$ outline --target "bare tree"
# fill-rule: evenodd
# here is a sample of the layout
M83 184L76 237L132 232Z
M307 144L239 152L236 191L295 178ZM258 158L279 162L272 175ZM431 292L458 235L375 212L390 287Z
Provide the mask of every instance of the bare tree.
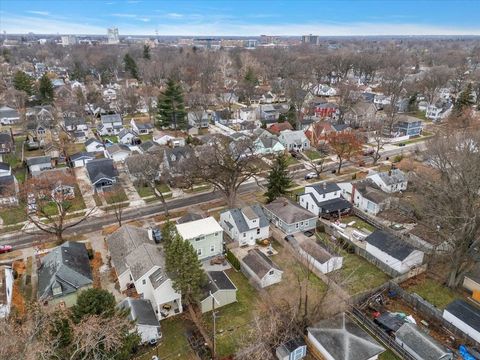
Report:
M74 176L68 173L62 174L59 173L54 176L45 174L27 180L23 186L22 193L28 204L28 219L34 226L45 233L55 235L58 242L63 242L63 236L65 231L76 226L89 218L96 208L89 209L82 213L77 214L72 220L69 220L70 213L75 210L75 196L80 195L75 193L75 181Z
M351 132L331 132L327 137L327 141L329 145L337 156L339 161L339 164L337 170L337 172L339 175L344 161L352 158L358 155L363 145L357 135Z
M125 199L125 195L122 188L115 187L104 193L105 200L111 205L106 208L107 212L111 213L114 215L117 222L120 227L122 226L123 214L125 209L128 205L124 204Z
M417 172L419 202L422 216L432 227L438 229L436 235L448 245L448 251L440 255L448 259L449 272L447 281L447 285L452 288L458 286L462 280L465 273L471 270L478 260L478 249L480 242L480 131L459 134L446 133L436 137L428 143L426 153L433 168L427 172Z
M402 67L398 68L387 68L384 72L382 76L381 86L383 91L390 99L390 104L385 107L384 109L386 116L385 126L388 130L388 134L392 134L393 127L397 119L398 108L397 105L398 100L400 100L402 93L404 89L405 71Z
M316 174L317 178L320 178L321 174L323 173L325 164L325 159L327 159L323 156L319 159L310 159L305 163L306 167Z
M440 66L429 69L424 76L420 83L420 87L426 99L429 104L433 104L439 89L447 84L450 76L451 76L451 72L446 66Z
M371 143L373 144L372 151L370 151L369 156L371 156L373 161L373 165L376 165L381 156L380 152L383 150L385 143L386 145L386 140L383 135L383 125L381 121L378 121L373 124L373 135L370 139Z

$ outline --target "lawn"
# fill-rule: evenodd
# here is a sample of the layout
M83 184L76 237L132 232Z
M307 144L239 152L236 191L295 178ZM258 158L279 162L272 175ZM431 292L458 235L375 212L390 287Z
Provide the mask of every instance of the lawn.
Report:
M237 272L233 269L225 271L238 289L237 294L237 302L218 309L217 316L217 355L221 358L233 354L238 347L238 341L242 334L248 329L248 325L252 319L253 311L257 302L257 292L249 283L247 279L241 272ZM211 312L204 314L204 319L208 326L213 329L213 321Z
M123 188L119 186L118 186L113 189L110 190L112 191L107 191L104 193L104 197L107 203L107 204L111 204L123 202L128 200L128 197L125 192Z
M322 158L321 157L321 155L318 151L310 149L303 152L310 160L314 160Z
M3 225L10 225L26 221L27 219L26 207L25 204L20 203L19 206L6 208L1 210L0 211L0 217L1 217L3 221Z
M386 351L379 355L378 359L381 360L399 360L400 358L395 355L391 350L387 349Z
M162 340L157 348L149 348L148 352L139 357L138 360L151 360L153 355L158 355L161 359L165 358L166 359L174 358L179 359L195 359L193 352L190 348L185 335L187 324L180 314L180 316L169 318L161 321Z
M66 150L67 155L72 155L76 153L85 151L86 149L84 144L72 143L67 143L65 147L65 152Z
M461 298L461 296L450 289L443 285L439 282L433 279L427 277L423 277L422 280L408 287L407 291L411 293L416 293L436 307L443 309L450 303L456 299Z
M113 143L118 143L118 137L113 135L114 136L102 136L102 139L105 140L109 140Z
M185 193L193 193L205 191L209 190L213 187L209 184L204 184L200 185L196 185L192 188L184 190Z
M153 134L148 134L144 135L139 135L139 137L143 143L144 142L149 141L153 139Z
M294 165L294 164L298 164L300 162L297 159L290 155L288 155L286 160L287 166Z
M329 274L336 283L340 285L352 295L377 287L389 280L389 276L384 273L380 270L377 267L361 257L355 254L350 254L342 250L340 252L343 257L343 264L342 268Z
M351 226L359 230L365 229L371 232L375 231L375 227L374 226L355 216L346 216L341 219L341 223L347 224L353 221L355 221L355 223Z
M155 195L153 189L149 186L135 186L137 192L141 198L153 196ZM157 190L164 194L166 193L170 193L171 191L167 184L161 184L157 186Z

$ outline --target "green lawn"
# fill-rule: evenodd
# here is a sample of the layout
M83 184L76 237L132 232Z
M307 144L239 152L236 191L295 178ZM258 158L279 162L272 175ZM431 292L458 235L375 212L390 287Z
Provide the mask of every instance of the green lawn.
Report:
M287 166L294 165L294 164L298 164L300 162L297 159L290 155L287 155Z
M169 318L161 321L162 340L157 348L153 348L147 347L148 351L139 358L139 360L151 360L153 355L157 355L157 351L158 349L158 355L161 359L165 358L186 359L194 359L193 352L190 348L185 335L186 327L186 321L180 316Z
M436 307L443 309L450 303L456 299L461 298L461 296L452 290L443 285L437 281L433 279L429 278L425 278L420 282L407 288L407 291L411 293L416 293Z
M102 139L107 140L107 139L114 143L118 143L118 137L114 135L110 136L102 136Z
M136 190L140 196L141 198L153 196L155 195L153 189L149 186L135 186ZM157 186L157 190L161 192L162 193L170 193L171 191L168 185L161 183L163 184L161 184Z
M342 223L347 224L353 221L355 221L355 222L352 227L353 227L359 230L365 229L371 232L375 231L375 227L374 226L355 216L346 216L348 217L343 217L341 220Z
M315 150L310 149L303 152L310 160L314 160L322 158L319 152Z
M400 358L394 354L391 350L387 349L386 351L379 355L378 359L381 360L400 360Z
M336 283L340 285L352 295L374 288L384 283L389 280L389 276L384 273L374 265L356 254L350 254L342 250L340 252L343 257L343 263L342 268L329 274L333 278Z
M189 189L184 190L185 193L194 193L199 192L206 191L212 188L213 187L209 184L202 184L204 185L199 185Z
M111 204L123 202L128 200L128 196L126 194L124 190L121 186L118 186L113 189L104 193L105 201L106 199L107 204Z
M225 271L238 289L237 294L237 302L218 309L217 318L217 355L221 358L233 354L238 347L238 341L248 328L248 325L252 318L253 311L257 302L257 295L256 291L249 283L247 279L241 272L237 272L233 269ZM209 312L204 315L204 319L208 326L213 328L212 314Z
M153 134L148 134L144 135L139 135L139 137L143 143L144 142L149 141L153 139Z
M25 221L27 220L26 205L20 202L19 206L11 207L7 207L1 210L0 211L0 217L1 217L3 221L3 225L10 225Z

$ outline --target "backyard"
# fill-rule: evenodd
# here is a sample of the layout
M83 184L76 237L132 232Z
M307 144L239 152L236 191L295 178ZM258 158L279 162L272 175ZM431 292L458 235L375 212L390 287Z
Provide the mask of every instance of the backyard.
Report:
M305 150L304 153L310 160L316 160L321 158L321 154L316 150L310 149L309 150Z
M450 303L456 299L463 297L453 290L448 288L442 284L438 281L432 278L425 275L421 275L407 281L402 284L402 287L406 289L410 293L415 293L419 295L427 301L438 308L443 309Z
M365 229L371 232L375 231L375 227L372 225L357 217L352 215L353 216L348 216L340 218L341 223L346 224L350 224L348 223L354 222L351 226L361 231L361 230Z

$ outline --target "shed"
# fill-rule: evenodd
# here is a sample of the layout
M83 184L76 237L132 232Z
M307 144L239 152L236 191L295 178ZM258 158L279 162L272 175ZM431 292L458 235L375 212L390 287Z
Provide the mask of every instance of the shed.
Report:
M307 351L307 346L305 342L302 338L295 338L284 343L277 347L276 351L276 355L278 360L299 360L305 358Z
M217 308L233 303L237 301L236 295L237 289L226 273L222 271L208 271L207 276L208 280L203 289L204 293L203 299L200 303L201 312L204 313L212 310L212 295L214 298L215 308Z
M248 253L241 261L241 271L258 286L264 288L279 282L281 281L283 272L274 262L258 249L251 249Z
M443 314L443 318L449 322L463 332L468 335L476 341L480 343L480 309L472 304L465 301L466 300L458 299L448 305L444 310Z

